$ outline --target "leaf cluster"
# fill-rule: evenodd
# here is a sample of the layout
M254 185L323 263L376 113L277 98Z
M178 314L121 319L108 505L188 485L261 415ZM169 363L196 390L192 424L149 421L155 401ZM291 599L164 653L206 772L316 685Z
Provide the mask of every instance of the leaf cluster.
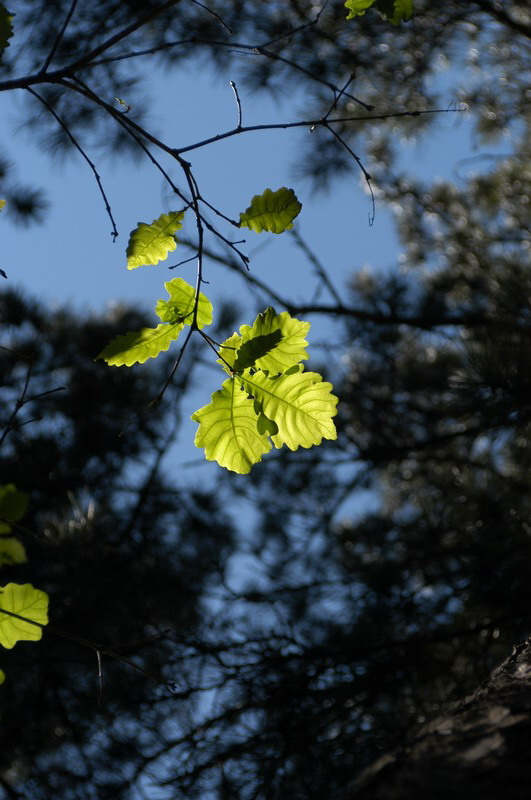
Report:
M319 445L323 439L336 439L336 432L332 419L336 412L337 397L331 394L332 384L323 381L318 373L304 372L302 362L307 357L305 337L311 325L293 318L286 312L278 314L270 307L258 316L252 326L245 325L220 345L218 361L230 376L213 395L210 403L193 414L191 418L200 424L195 439L196 446L204 448L206 458L240 474L245 474L274 446L280 449L285 443L291 450Z
M274 446L280 449L285 443L291 450L319 445L323 439L335 439L336 431L332 420L336 413L337 398L331 394L332 386L317 373L303 372L302 361L308 358L305 337L311 325L293 318L286 312L278 314L270 307L257 316L253 326L245 325L219 346L218 361L230 376L212 396L210 404L196 411L191 418L200 424L195 437L195 446L204 448L206 458L234 472L245 474ZM146 328L118 336L97 356L112 366L130 366L155 358L177 340L186 325L190 329L181 350L181 356L193 331L200 331L212 323L212 305L205 295L179 277L164 284L170 299L158 301L155 311L161 322L156 328ZM127 248L128 270L143 265L155 265L175 249L184 215L183 211L162 215L150 224L140 222L131 233ZM281 233L290 229L302 206L292 189L282 188L276 191L268 189L253 198L249 207L241 213L239 225L257 232ZM215 343L204 333L205 341L215 349ZM201 269L198 274L198 286L201 281Z

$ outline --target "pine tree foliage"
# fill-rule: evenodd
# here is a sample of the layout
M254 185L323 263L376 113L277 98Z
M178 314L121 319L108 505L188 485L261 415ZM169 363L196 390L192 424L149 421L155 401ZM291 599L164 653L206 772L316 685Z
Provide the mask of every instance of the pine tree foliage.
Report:
M153 360L139 372L108 370L93 362L94 348L101 347L122 327L139 327L148 321L137 311L121 308L104 317L87 317L61 308L49 313L35 300L5 291L1 301L2 325L0 428L4 430L31 366L30 393L0 451L0 513L4 521L1 534L15 535L25 548L28 562L2 565L3 583L32 584L50 596L50 623L68 637L45 632L40 642L19 642L10 650L1 648L1 665L7 675L0 699L3 722L0 771L9 774L12 785L23 787L31 774L31 796L45 799L55 792L66 798L82 797L93 780L100 796L127 794L133 753L138 744L138 729L130 724L142 705L143 742L154 744L165 719L176 712L172 688L188 672L178 665L187 637L202 618L198 603L207 584L213 589L220 577L233 533L228 517L210 492L178 486L159 467L178 432L179 409L195 368L195 358L185 361L186 369L149 415L137 413L152 401L154 387L164 382L169 364ZM99 685L97 653L68 638L69 633L109 648L150 673L151 677L102 654L103 684Z

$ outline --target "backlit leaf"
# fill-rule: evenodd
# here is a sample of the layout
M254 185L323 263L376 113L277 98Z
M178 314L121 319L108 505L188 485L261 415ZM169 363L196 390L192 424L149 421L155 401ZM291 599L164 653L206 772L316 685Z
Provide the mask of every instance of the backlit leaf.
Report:
M167 301L159 299L155 310L161 321L170 323L181 322L188 325L192 325L196 293L195 288L179 277L165 283L164 286L170 297ZM212 305L205 295L200 291L197 312L197 324L200 329L212 323Z
M127 258L127 268L132 269L145 265L154 265L166 258L169 252L175 250L176 246L175 233L182 228L182 222L185 211L177 211L162 215L150 224L139 222L136 228L131 232L126 252Z
M295 373L274 378L270 378L261 371L255 374L242 376L242 381L247 391L261 403L265 415L278 425L278 434L273 437L274 444L278 448L285 444L293 451L300 446L307 448L321 443L322 439L337 439L337 434L333 419L337 412L337 397L331 394L332 384L322 381L320 374L309 372Z
M198 410L192 415L192 419L200 424L195 437L195 446L204 448L206 460L215 461L221 466L240 474L249 473L253 465L261 460L263 455L271 450L272 445L266 434L258 432L257 419L253 402L241 388L241 380L229 379L222 384L222 389L213 393L210 404Z
M25 549L22 543L16 537L0 537L0 566L4 565L24 563L27 559Z
M375 0L346 0L345 5L349 12L347 19L350 19L360 15L363 15L367 9L374 5Z
M413 15L413 0L346 0L345 5L349 12L347 19L363 15L368 8L373 7L378 11L383 18L397 26L401 21L408 21Z
M35 588L30 584L17 584L11 583L0 589L0 644L10 650L19 640L39 641L42 636L42 627L48 623L48 595L44 592ZM5 610L17 615L17 618L1 612Z
M240 213L240 226L248 228L258 233L268 231L277 234L281 233L292 228L294 219L299 213L302 207L293 190L284 187L274 191L266 189L262 195L255 195L252 199L251 204L244 212Z
M154 358L168 349L171 343L177 339L184 326L183 323L167 324L163 323L154 328L144 328L137 332L131 332L115 337L97 357L97 359L102 359L112 366L131 366L136 363L143 363L150 358Z
M413 0L376 0L375 7L383 17L394 25L398 25L400 22L409 20L413 15L414 10L413 5Z
M13 33L13 28L12 21L14 14L8 11L4 5L0 3L0 61L4 51L9 45L9 40Z
M308 358L306 348L308 343L305 338L310 328L310 323L301 321L290 316L288 312L277 314L271 306L256 317L253 326L244 325L239 328L242 338L242 345L237 354L235 370L240 361L240 353L247 345L251 350L255 349L257 353L254 363L242 366L255 366L273 374L285 372L289 368ZM272 346L262 354L259 351L258 344L271 342ZM277 342L273 342L273 335L280 336ZM253 346L252 341L257 337L257 345Z

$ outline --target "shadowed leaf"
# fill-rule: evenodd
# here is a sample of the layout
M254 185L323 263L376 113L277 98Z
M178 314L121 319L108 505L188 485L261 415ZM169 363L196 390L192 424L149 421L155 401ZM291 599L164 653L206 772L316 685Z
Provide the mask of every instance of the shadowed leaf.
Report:
M27 559L25 549L22 543L14 537L0 537L0 566L4 565L24 563Z
M12 21L14 14L10 13L3 4L0 4L0 61L4 51L9 45L9 40L13 33L13 28Z
M308 358L306 336L310 328L310 323L301 321L290 316L288 312L277 314L271 306L257 316L252 326L244 325L240 327L240 331L243 344L238 352L238 356L245 343L257 338L262 342L264 338L280 333L280 337L277 343L262 355L258 355L256 359L256 366L271 373L283 373L289 368Z

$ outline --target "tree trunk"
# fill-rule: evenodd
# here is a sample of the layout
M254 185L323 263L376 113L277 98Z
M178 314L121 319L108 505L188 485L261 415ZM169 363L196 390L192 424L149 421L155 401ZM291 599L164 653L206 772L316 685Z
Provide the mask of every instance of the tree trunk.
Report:
M384 756L363 772L347 793L347 800L474 800L529 800L531 796L531 637L514 648L511 656L493 671L489 679L472 694L450 708L447 713L424 725L399 749Z

